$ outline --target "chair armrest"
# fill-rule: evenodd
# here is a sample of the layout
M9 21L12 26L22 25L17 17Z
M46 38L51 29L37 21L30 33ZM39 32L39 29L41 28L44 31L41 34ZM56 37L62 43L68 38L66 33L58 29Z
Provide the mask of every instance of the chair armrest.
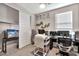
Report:
M66 47L59 44L59 49L64 52L68 52L74 47L72 46ZM66 51L62 50L63 48L67 50Z
M72 46L68 47L66 47L67 51L65 52L68 52L74 47Z

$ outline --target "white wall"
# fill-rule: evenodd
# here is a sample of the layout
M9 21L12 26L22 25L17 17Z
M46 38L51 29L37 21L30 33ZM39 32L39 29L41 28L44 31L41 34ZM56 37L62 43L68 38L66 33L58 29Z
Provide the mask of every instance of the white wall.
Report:
M72 11L72 15L73 13L72 17L73 21L71 22L73 23L72 26L72 30L75 31L79 31L79 12L78 14L79 10L79 4L75 4L71 5L63 7L56 9L46 12L38 14L37 13L38 16L41 15L48 13L53 17L49 17L51 18L47 20L47 21L43 19L40 19L45 22L45 23L50 21L50 25L49 30L53 29L52 30L52 31L57 29L56 28L55 25L56 27L55 23L55 19L56 21L55 16L57 14L62 13L70 11ZM39 17L37 20L36 18L36 22L39 22L40 21ZM38 19L39 19L39 20L38 21Z
M4 3L7 5L13 8L18 10L19 12L19 48L21 48L31 43L31 30L30 21L30 17L31 13L27 11L23 8L14 3Z
M35 15L31 15L31 28L34 29L35 29L36 22L35 19Z
M30 15L24 12L25 11L20 11L19 14L19 26L20 24L19 31L19 48L21 48L31 43L31 30L30 19Z
M2 3L0 3L0 20L1 22L5 22L10 23L19 24L19 11L6 5Z
M4 35L3 31L7 29L18 29L19 27L19 11L4 4L5 3L0 3L0 47L2 43L1 44L3 37L4 39Z

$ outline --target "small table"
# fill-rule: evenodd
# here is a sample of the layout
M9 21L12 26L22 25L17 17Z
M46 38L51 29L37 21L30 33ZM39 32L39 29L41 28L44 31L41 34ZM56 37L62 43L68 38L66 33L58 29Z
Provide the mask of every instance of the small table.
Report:
M2 52L7 53L7 43L8 41L17 40L17 49L19 47L18 42L19 37L14 37L10 38L3 38L2 43Z

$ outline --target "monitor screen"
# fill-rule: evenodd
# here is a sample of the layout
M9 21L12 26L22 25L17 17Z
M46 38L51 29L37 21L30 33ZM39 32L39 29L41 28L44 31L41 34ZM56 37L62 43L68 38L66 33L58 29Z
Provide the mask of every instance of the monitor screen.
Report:
M38 29L39 34L44 34L45 32L46 31L42 29Z
M6 31L8 38L16 37L20 37L19 36L18 30L12 29L7 29Z
M59 36L69 36L69 31L58 31L57 34Z
M53 36L57 35L57 32L55 31L50 31L50 35Z

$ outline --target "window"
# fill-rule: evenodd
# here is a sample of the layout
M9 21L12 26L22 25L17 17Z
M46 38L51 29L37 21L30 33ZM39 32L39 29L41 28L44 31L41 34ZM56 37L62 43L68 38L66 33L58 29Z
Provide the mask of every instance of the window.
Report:
M69 12L66 12L58 14L55 15L55 26L56 30L67 30L65 31L70 30L72 30L72 11L67 11Z

